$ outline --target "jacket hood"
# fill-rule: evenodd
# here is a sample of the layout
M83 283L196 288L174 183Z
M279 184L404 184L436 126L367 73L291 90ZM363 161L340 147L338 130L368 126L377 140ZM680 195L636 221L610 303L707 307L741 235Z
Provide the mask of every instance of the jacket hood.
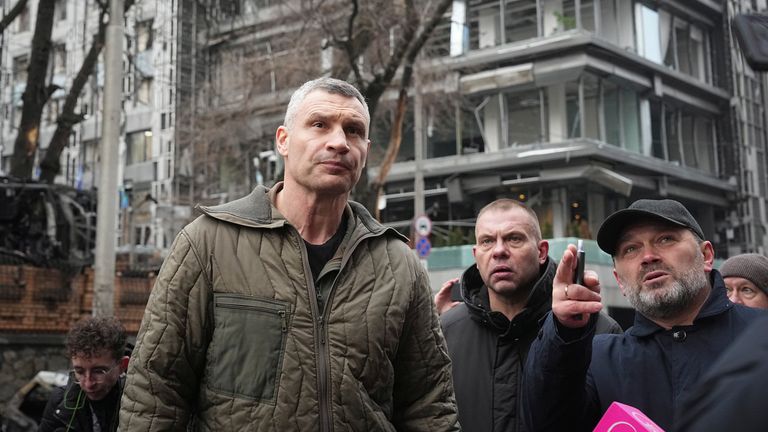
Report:
M511 335L512 327L512 322L538 326L538 321L545 316L551 307L552 283L556 269L556 263L548 256L545 263L541 265L539 277L533 284L528 295L525 308L511 322L501 312L490 311L490 302L488 294L488 289L483 282L475 263L464 271L460 279L460 285L461 295L471 317L482 325L488 326L503 336Z
M725 285L721 275L717 270L713 269L710 273L711 292L694 321L721 314L734 306L727 297ZM628 330L629 333L638 337L646 337L658 331L663 331L663 328L646 317L639 313L635 313L635 318L633 327Z
M215 219L243 226L255 228L277 228L289 223L273 205L276 195L283 187L284 183L280 182L271 187L258 186L248 195L239 199L216 206L196 206L201 212ZM409 239L392 228L383 226L374 218L370 214L365 207L355 201L348 201L345 210L350 220L354 220L354 227L364 227L367 232L377 235L387 232L391 232L407 243Z

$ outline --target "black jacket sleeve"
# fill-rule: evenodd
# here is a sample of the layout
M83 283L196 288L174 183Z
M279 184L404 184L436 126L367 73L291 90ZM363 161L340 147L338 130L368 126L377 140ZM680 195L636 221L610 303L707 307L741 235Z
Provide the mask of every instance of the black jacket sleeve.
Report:
M764 318L754 322L733 344L712 367L689 396L677 416L678 421L675 430L682 432L711 432L737 429L741 432L750 432L765 431L768 424L768 411L764 407L768 391L768 318Z
M524 370L523 390L524 416L528 430L544 432L551 431L592 431L594 420L599 414L599 407L592 382L587 374L592 352L592 341L595 331L597 314L593 315L588 326L583 329L559 329L550 311L532 346Z
M38 432L53 432L66 427L55 414L56 409L61 403L63 399L65 390L63 387L57 387L52 391L43 413L40 424L38 428Z

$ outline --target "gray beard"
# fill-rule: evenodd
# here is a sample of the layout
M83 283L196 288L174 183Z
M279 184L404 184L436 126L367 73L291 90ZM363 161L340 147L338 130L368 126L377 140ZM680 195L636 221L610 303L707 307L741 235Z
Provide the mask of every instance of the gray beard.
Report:
M675 317L690 307L697 295L708 286L707 275L700 266L694 266L681 275L667 287L643 291L641 283L633 285L627 294L628 301L638 312L651 319L659 319L663 320Z

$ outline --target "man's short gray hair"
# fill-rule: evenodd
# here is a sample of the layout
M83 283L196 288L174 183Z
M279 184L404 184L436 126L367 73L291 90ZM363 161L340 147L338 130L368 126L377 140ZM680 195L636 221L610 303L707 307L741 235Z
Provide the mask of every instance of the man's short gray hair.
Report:
M349 97L353 97L360 101L369 117L370 123L370 114L365 99L358 89L345 81L328 77L322 77L307 82L297 89L292 95L285 113L284 126L290 129L294 120L298 107L310 92L317 90L321 90L331 94L335 94Z

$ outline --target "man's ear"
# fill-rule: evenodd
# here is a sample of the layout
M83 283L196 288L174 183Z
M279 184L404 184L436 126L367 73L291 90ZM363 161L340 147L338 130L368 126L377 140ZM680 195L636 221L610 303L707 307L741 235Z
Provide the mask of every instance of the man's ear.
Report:
M626 296L626 294L624 286L621 281L614 267L613 272L613 274L622 293L622 295Z
M549 245L547 240L541 240L538 244L538 257L539 265L541 265L545 263L548 257Z
M709 272L713 269L714 259L715 254L713 246L710 241L705 241L701 243L700 248L704 258L705 268L705 272Z
M120 360L120 368L122 373L125 373L127 370L128 365L130 357L128 356L123 356Z
M282 125L277 128L276 134L276 148L279 154L285 157L288 151L288 129Z
M371 142L369 138L367 141L366 156L364 160L363 161L363 166L364 168L367 164L368 155L370 154Z

